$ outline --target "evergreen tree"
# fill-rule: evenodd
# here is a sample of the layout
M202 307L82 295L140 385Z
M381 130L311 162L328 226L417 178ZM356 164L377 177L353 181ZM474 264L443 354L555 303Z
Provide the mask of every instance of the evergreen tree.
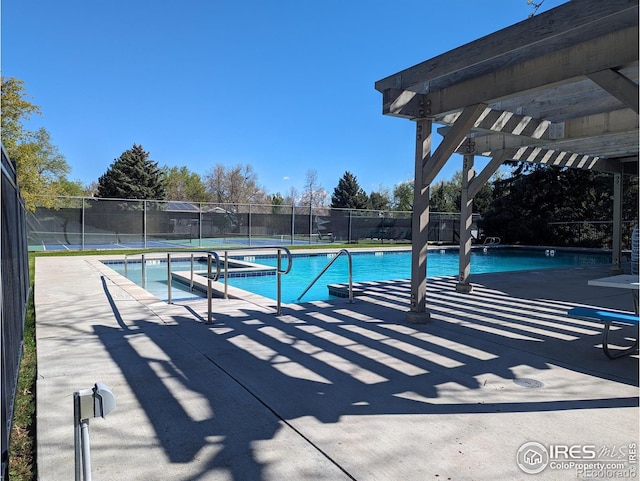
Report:
M157 163L149 159L149 153L144 151L143 146L134 144L132 148L123 152L119 158L115 159L106 172L98 179L98 196L104 198L139 199L150 199L161 200L165 198L164 176Z
M390 195L388 191L379 191L381 192L374 191L369 194L368 208L374 210L389 210L391 204Z
M542 166L535 166L528 169L517 169L511 177L499 180L494 183L493 201L485 213L482 226L486 234L500 236L504 242L537 245L582 245L592 247L602 247L608 245L609 240L595 234L584 235L584 229L593 229L593 224L580 227L582 234L575 230L583 221L608 222L612 219L613 205L613 184L611 174L577 169ZM627 185L623 200L623 216L626 221L638 218L637 186Z
M440 181L432 185L430 189L430 212L437 212L446 213L455 212L459 212L460 200L460 192L461 186L457 184L453 181Z
M359 185L355 176L347 171L339 181L335 189L331 199L331 208L337 208L367 209L368 200L367 195Z
M272 195L267 197L268 202L271 204L273 214L277 214L282 212L284 210L283 207L285 203L285 200L282 195L278 192Z

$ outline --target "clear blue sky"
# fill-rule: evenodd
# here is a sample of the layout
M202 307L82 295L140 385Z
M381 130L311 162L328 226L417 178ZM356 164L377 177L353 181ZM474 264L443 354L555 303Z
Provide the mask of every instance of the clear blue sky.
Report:
M159 165L184 166L204 176L215 164L250 164L268 193L288 193L291 185L301 192L307 170L316 169L319 182L330 194L346 170L351 171L367 193L413 178L414 122L382 116L382 97L373 87L377 80L527 18L534 9L524 0L269 0L171 0L2 0L2 76L20 78L44 114L29 127L45 127L73 170L68 178L88 184L104 173L116 157L136 143L142 145ZM449 179L462 163L454 156L438 178ZM545 0L538 14L566 1Z

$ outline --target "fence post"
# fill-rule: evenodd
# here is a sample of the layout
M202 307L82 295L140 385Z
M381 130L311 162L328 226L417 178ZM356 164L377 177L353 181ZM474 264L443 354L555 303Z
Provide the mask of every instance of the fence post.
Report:
M295 205L292 204L291 209L291 245L294 245L295 241Z
M613 173L614 193L613 199L612 240L612 267L611 272L613 275L622 273L623 271L621 267L621 249L622 239L621 235L622 217L622 193L623 195L622 177L622 173Z
M81 250L85 250L85 199L83 196L81 199L82 204L81 219Z
M198 223L198 235L199 239L198 246L201 247L202 245L202 202L200 202L199 205L199 209L198 216L199 214Z
M313 223L312 204L312 195L310 200L309 207L309 244L313 243L312 242L312 229Z
M143 240L144 248L147 248L147 201L143 199Z

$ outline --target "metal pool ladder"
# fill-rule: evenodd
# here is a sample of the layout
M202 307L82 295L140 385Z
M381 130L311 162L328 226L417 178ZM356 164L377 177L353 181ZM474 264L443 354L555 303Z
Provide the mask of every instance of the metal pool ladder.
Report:
M207 293L208 309L207 324L213 323L212 316L212 282L219 280L223 269L224 281L224 298L228 299L228 287L229 269L228 264L229 256L229 252L252 250L277 250L277 265L276 269L277 285L277 299L276 314L281 316L281 276L289 273L292 267L292 256L290 250L283 246L264 246L262 247L241 247L224 250L224 260L222 263L217 252L213 251L201 251L187 252L183 251L165 252L149 252L138 254L131 254L125 255L124 263L125 273L125 277L128 277L127 267L128 258L132 256L141 256L141 273L142 279L141 284L144 289L145 285L146 254L161 254L166 255L167 273L167 303L172 305L172 300L171 283L172 279L171 270L171 254L183 255L190 254L191 267L190 268L190 289L193 290L194 263L194 255L207 255ZM286 269L282 269L282 252L285 252L288 261ZM215 265L215 275L213 272L212 265ZM161 259L153 259L158 261Z
M347 249L341 249L336 256L332 258L329 262L324 268L314 279L307 287L301 295L297 299L298 302L331 266L342 254L346 255L348 259L348 282L349 302L353 303L353 291L352 268L352 259L351 255Z
M276 315L280 316L282 312L281 305L282 304L281 297L281 276L287 274L291 271L293 259L290 250L283 246L265 246L261 247L242 247L229 249L224 251L224 298L228 299L228 266L229 252L253 250L271 250L275 249L277 253L276 280L277 280L276 289L276 300L277 304L276 309ZM282 254L283 250L286 255L288 263L286 269L282 269Z
M183 251L167 252L162 251L160 252L149 252L137 254L129 254L125 255L124 262L125 277L128 277L128 257L141 255L141 286L145 289L146 277L145 271L146 269L146 254L159 254L166 255L167 273L167 303L172 305L172 287L171 258L172 254L183 255L190 254L190 290L193 291L194 281L194 255L207 255L207 291L208 311L207 324L212 323L212 283L219 279L221 272L221 262L218 254L214 251L201 251L187 252ZM216 268L215 275L213 274L212 267L214 259ZM158 261L159 259L153 259Z

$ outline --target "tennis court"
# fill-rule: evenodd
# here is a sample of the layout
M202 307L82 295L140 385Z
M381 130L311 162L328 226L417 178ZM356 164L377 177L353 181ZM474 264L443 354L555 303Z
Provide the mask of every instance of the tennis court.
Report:
M29 244L29 251L97 250L114 249L164 248L200 248L241 247L250 247L304 245L323 243L322 239L312 238L311 243L308 238L293 239L289 236L259 237L235 236L215 237L199 239L184 238L180 239L141 239L137 236L119 236L113 235L113 242L103 238L94 242L89 239L84 242L66 242L64 238L51 238L37 244Z

